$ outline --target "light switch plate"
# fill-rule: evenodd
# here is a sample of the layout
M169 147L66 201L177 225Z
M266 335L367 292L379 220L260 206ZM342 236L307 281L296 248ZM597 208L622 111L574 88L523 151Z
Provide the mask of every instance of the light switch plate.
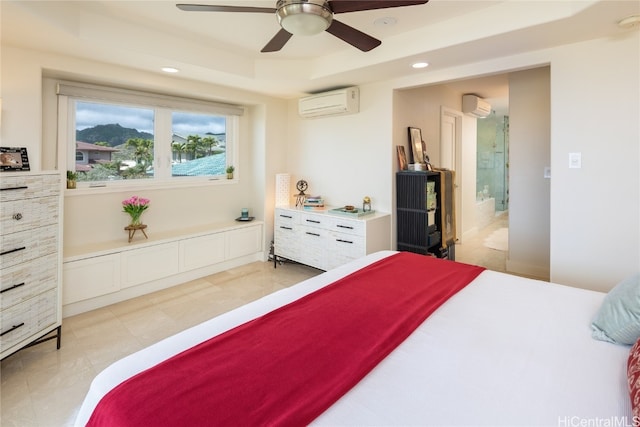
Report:
M569 153L569 168L581 168L581 154L582 153L579 152L575 153Z

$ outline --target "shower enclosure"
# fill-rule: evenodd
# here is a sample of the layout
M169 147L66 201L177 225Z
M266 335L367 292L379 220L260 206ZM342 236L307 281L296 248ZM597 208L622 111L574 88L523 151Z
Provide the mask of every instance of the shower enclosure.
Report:
M477 201L478 205L491 203L490 199L494 199L494 212L508 211L508 175L509 117L493 113L486 118L477 120L477 168L476 183Z

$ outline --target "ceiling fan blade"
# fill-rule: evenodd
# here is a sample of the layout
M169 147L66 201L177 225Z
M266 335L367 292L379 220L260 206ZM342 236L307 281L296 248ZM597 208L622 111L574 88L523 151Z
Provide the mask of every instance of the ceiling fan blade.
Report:
M334 13L341 13L389 8L407 6L419 5L427 3L429 0L329 0L329 6Z
M352 27L338 21L334 19L331 24L326 30L326 31L348 43L364 52L368 52L381 44L381 41L370 36Z
M261 52L265 53L272 52L280 51L292 36L293 35L282 28L263 48Z
M179 9L185 11L194 11L198 12L202 11L207 12L241 12L264 13L275 13L277 9L273 8L254 7L232 6L210 5L188 4L175 4Z

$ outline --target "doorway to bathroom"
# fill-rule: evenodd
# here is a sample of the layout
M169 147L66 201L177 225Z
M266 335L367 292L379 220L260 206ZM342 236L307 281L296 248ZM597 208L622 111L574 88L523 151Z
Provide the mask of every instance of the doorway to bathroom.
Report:
M509 116L498 114L494 111L484 119L477 119L477 152L476 183L476 222L480 235L484 235L483 246L498 251L508 252L508 223L509 189Z

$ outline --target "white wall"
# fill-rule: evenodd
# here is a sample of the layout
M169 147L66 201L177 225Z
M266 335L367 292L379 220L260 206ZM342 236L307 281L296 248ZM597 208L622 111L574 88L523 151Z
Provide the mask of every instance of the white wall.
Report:
M638 118L640 114L639 80L640 32L630 31L617 38L597 40L440 70L431 70L361 87L361 112L355 115L309 120L297 119L297 101L286 102L234 89L197 83L73 58L23 50L2 46L2 124L0 137L3 145L27 146L35 169L51 146L41 147L41 77L43 68L149 89L168 88L180 94L206 94L217 99L251 105L245 126L250 135L242 143L242 157L259 172L240 170L240 184L151 195L158 202L147 212L151 232L188 222L233 218L240 206L263 206L267 218L271 205L264 194L272 192L275 172L290 172L294 180L304 178L309 181L311 193L324 195L331 204L359 204L364 195L372 196L374 209L391 212L393 205L393 174L397 165L395 147L401 137L405 142L404 126L394 123L393 91L469 77L527 69L547 64L551 65L551 149L550 252L551 280L576 286L606 290L640 267L640 163ZM124 221L117 223L118 204L126 193L103 197L92 196L70 202L65 224L72 230L67 238L76 243L83 239L122 239ZM567 169L568 152L582 152L583 169ZM94 216L92 227L78 219L79 208L83 217ZM272 230L272 223L265 226L268 233ZM259 164L262 150L264 165Z
M275 167L283 168L283 162L276 161L284 151L287 105L285 101L226 87L200 83L71 57L2 46L2 144L8 146L27 146L32 170L57 168L55 110L46 110L43 123L43 104L42 81L43 74L88 80L96 82L246 105L248 111L240 120L239 164L237 170L238 182L158 190L111 192L72 190L65 195L64 247L73 247L122 240L126 242L127 235L123 228L128 222L126 215L121 213L121 201L134 194L151 198L151 207L145 213L144 220L150 234L182 229L235 218L243 207L248 207L255 216L266 219L265 252L273 234L272 209L273 202L266 199L266 195L273 194L274 181L268 176L275 173ZM47 109L55 105L50 96L45 98Z
M640 269L640 123L640 31L625 32L619 37L571 45L556 49L551 64L552 151L551 210L551 279L559 282L594 289L607 289L616 282ZM582 169L568 169L568 155L579 151L582 155Z
M550 216L550 180L544 177L544 168L550 165L550 105L549 68L543 67L509 74L509 251L506 265L507 271L528 275L548 280L549 276Z
M640 268L640 181L638 171L640 167L638 118L640 109L639 84L640 32L634 31L615 39L597 40L440 70L427 71L372 85L361 86L363 114L304 122L294 116L295 104L291 102L288 168L308 178L313 193L320 193L336 204L347 203L373 188L384 201L383 208L393 205L393 173L397 167L395 145L406 140L406 122L388 108L393 90L414 88L463 78L529 69L551 64L550 96L551 104L551 166L549 258L552 281L585 288L608 290L623 277ZM584 167L579 170L567 169L568 152L582 151ZM366 147L377 147L381 152L362 151L362 134L375 138L375 144ZM350 168L345 168L345 156L354 157L356 181ZM538 260L532 260L531 269L538 268ZM542 177L542 171L536 167L536 174ZM382 170L374 166L385 165Z
M391 212L392 206L392 174L395 163L395 150L391 158L392 124L390 118L392 114L392 93L387 84L372 84L360 87L360 113L350 115L304 119L297 117L297 100L290 101L289 129L287 154L288 160L288 169L292 176L292 186L298 179L305 179L310 186L306 194L323 196L327 204L338 206L348 205L361 206L363 197L367 196L371 197L373 210Z

